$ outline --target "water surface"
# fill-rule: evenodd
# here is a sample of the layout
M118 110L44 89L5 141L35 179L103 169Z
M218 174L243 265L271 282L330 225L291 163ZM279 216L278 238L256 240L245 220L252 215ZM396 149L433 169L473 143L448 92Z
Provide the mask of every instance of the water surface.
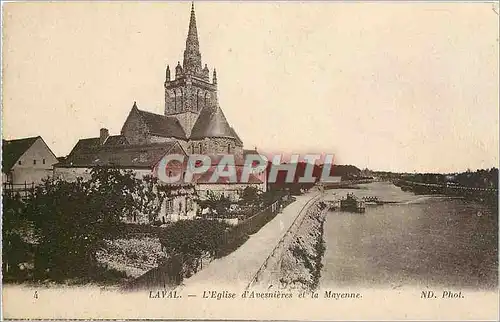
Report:
M367 206L365 214L359 214L336 211L328 213L324 228L324 236L326 247L320 283L321 287L385 286L396 288L402 286L430 287L435 286L480 289L491 289L498 286L498 216L493 210L484 205L459 199L440 196L419 196L409 192L404 192L399 188L389 183L376 183L360 185L360 189L341 189L327 191L345 196L348 191L358 196L376 196L385 201L397 201L397 203L378 206Z

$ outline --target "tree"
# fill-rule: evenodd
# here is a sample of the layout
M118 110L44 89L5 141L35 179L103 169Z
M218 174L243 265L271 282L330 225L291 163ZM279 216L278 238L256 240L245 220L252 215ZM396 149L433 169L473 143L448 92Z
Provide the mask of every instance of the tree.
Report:
M133 216L135 216L138 214L145 214L148 218L148 222L152 223L156 220L161 210L162 205L166 198L170 197L172 195L171 191L174 189L170 186L164 185L160 185L158 178L148 175L143 178L142 183L142 187L137 188L137 195L135 196L136 206Z
M193 220L184 220L178 221L165 229L159 236L163 249L172 257L181 258L184 263L196 270L198 261L202 256L207 255L215 257L219 249L224 243L224 238L226 231L230 226L226 223L215 220L199 219Z
M260 200L259 190L255 187L251 186L247 186L242 192L241 197L241 203L244 205L252 205L258 203Z
M55 280L60 280L70 277L76 277L89 276L96 267L97 263L95 254L104 238L111 238L119 233L119 224L123 218L135 211L134 193L137 189L137 182L131 172L121 171L117 169L96 167L92 169L90 179L86 181L79 177L75 182L68 182L56 179L46 180L41 186L36 188L33 198L28 202L27 213L34 225L36 235L39 242L35 262L35 272L38 278L44 278L48 277Z
M10 277L17 278L21 277L22 273L19 268L19 264L27 260L28 255L28 246L22 237L23 231L30 227L26 219L25 212L25 205L18 194L10 193L3 194L2 235L3 233L2 242L2 270L5 277Z
M207 198L203 200L196 200L201 209L206 209L208 208L211 214L216 214L220 218L224 218L228 215L229 208L232 203L230 199L222 194L217 194L211 191L207 191Z

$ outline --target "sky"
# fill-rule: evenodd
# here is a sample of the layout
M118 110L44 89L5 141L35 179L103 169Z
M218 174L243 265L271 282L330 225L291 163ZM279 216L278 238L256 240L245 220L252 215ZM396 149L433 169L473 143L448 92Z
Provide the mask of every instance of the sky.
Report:
M450 172L498 166L499 112L498 16L491 3L442 3L242 2L195 2L197 25L203 64L217 69L219 102L228 120L242 139L246 148L272 152L301 153L334 153L338 163L379 170L418 172ZM8 3L3 5L2 114L3 138L8 139L41 135L57 156L66 156L80 138L97 137L101 127L108 128L111 134L118 134L135 100L140 109L163 114L165 65L175 66L182 58L190 15L191 2L61 2L57 3Z

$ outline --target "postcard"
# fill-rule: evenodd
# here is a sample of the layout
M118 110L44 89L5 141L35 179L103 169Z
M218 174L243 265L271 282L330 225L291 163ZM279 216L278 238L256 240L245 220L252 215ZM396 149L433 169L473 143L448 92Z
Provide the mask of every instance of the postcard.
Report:
M2 2L2 313L4 319L99 320L298 320L302 321L361 320L497 320L499 311L498 267L499 65L499 2L287 2L205 1L95 2Z

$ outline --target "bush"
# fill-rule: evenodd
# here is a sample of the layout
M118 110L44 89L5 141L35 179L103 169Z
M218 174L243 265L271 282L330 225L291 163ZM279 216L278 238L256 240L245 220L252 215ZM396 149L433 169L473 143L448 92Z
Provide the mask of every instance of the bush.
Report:
M34 232L34 238L37 242L35 258L35 279L42 279L63 280L70 277L87 277L95 275L95 271L98 267L96 257L96 253L105 238L113 238L120 235L123 231L122 219L132 215L138 211L144 210L146 199L142 198L142 204L136 200L144 190L142 182L135 178L132 172L111 168L96 167L91 170L90 179L77 178L74 182L68 182L57 179L49 179L34 190L32 197L24 202L14 199L4 200L4 236L8 239L16 230L16 225L23 220L29 222ZM148 189L149 197L153 198ZM8 257L12 257L11 250Z
M191 257L198 258L205 254L209 254L211 256L215 256L220 247L224 244L224 239L226 232L230 226L226 223L215 220L199 219L193 220L184 220L175 222L169 227L165 228L163 232L159 234L161 244L169 254L180 254L186 257Z

